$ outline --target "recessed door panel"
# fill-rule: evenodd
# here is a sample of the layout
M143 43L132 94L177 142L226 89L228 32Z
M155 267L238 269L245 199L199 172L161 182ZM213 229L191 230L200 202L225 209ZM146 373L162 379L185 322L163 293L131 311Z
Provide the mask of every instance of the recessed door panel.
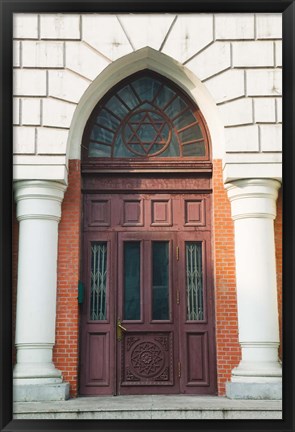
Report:
M173 361L174 357L173 348L173 334L168 332L137 332L133 333L128 331L128 334L125 335L122 344L122 353L121 386L151 386L155 387L162 386L173 386Z

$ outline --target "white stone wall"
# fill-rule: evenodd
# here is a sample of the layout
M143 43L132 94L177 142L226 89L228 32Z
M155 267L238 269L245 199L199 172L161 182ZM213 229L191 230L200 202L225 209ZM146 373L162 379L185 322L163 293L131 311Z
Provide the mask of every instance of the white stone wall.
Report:
M35 179L67 181L67 161L70 156L69 141L69 132L73 125L73 116L82 97L93 82L109 65L130 54L147 46L179 62L179 69L191 73L200 80L215 102L223 128L220 142L224 142L225 154L218 147L218 140L214 139L213 157L223 157L225 181L246 177L262 177L281 178L282 114L282 19L281 14L170 14L122 14L118 15L104 14L15 14L14 19L14 152L14 176L16 180Z

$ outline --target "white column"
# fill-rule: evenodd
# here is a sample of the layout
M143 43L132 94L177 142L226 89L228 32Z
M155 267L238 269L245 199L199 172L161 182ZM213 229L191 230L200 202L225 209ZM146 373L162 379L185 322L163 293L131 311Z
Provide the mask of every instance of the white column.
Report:
M61 205L66 187L60 183L48 181L19 181L14 184L15 198L17 205L17 218L19 222L19 244L16 325L15 343L17 352L17 362L14 369L14 400L22 401L45 400L60 400L68 397L69 385L62 382L61 372L55 368L51 358L55 339L57 272L58 223L61 216Z
M227 384L227 396L231 398L262 399L281 399L281 388L282 370L278 358L279 330L277 295L274 226L273 222L276 216L276 201L280 185L278 181L270 179L243 179L225 185L231 204L232 217L234 221L235 233L235 249L239 339L242 352L242 359L239 365L232 372L231 382Z

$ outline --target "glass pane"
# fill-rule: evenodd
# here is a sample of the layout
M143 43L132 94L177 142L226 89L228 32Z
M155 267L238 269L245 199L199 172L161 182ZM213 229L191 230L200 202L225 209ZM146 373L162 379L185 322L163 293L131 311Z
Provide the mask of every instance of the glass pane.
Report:
M158 155L161 157L176 157L180 155L179 148L179 143L177 138L175 135L174 131L173 130L171 131L172 135L171 140L169 145L167 149L163 152Z
M174 117L180 112L186 108L187 104L179 97L178 97L165 109L165 113L166 113L168 117L172 118Z
M124 242L124 320L140 320L140 242Z
M143 102L145 100L152 101L156 94L161 84L157 81L152 78L148 77L144 77L132 82L132 85L138 96Z
M100 112L96 119L96 123L102 126L104 126L115 131L117 131L116 130L120 123L120 121L107 111L103 109Z
M196 126L193 126L180 133L179 132L179 137L182 143L189 141L197 140L203 138L201 130L199 126L198 125L194 125Z
M204 156L205 154L205 146L204 141L200 141L200 142L183 145L182 150L183 156Z
M129 111L127 109L121 102L119 99L114 96L107 102L106 107L117 116L122 119L123 118L124 118Z
M186 248L186 282L187 304L187 320L204 320L203 292L202 264L202 246L201 242L187 242L185 246Z
M153 265L152 294L152 320L169 320L169 242L164 241L162 242L152 242L152 261Z
M156 104L161 108L162 108L175 96L175 92L168 88L169 87L164 86L161 90L155 101Z
M184 113L176 118L173 122L176 129L181 129L186 126L188 125L196 122L196 119L191 110L189 110Z
M139 104L139 102L134 93L130 87L131 86L127 86L118 92L118 94L125 103L132 109Z
M97 141L110 144L112 143L114 136L114 134L108 130L105 129L99 126L94 126L91 133L90 140L95 141Z
M90 310L90 320L107 320L106 311L106 300L107 278L107 242L98 242L96 243L92 243L91 248L91 287Z
M89 147L89 156L92 157L110 157L111 155L111 148L110 146L106 146L100 143L92 142L90 142Z

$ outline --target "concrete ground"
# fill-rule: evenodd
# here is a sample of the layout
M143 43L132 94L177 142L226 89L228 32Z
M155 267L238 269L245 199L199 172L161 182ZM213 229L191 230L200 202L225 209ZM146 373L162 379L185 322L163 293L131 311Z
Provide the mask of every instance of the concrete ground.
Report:
M14 402L14 419L112 419L282 419L282 401L272 400L231 400L224 397L210 396L205 397L199 396L171 395L167 396L157 395L147 396L127 396L81 397L65 401L47 402Z

